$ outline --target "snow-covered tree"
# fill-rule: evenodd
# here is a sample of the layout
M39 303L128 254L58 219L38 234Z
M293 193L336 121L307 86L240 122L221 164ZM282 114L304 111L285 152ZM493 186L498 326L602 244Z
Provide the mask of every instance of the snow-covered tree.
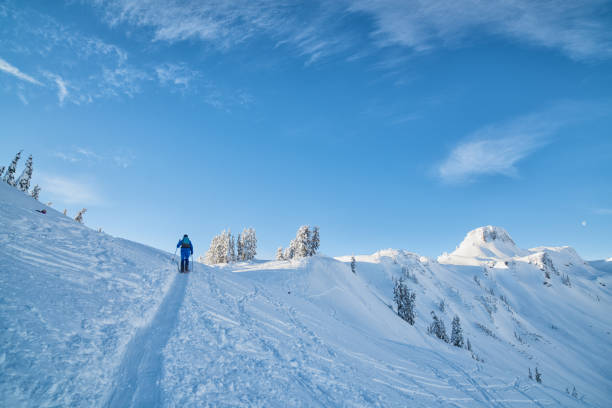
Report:
M354 256L352 256L351 259L350 268L351 266L351 270L355 275L356 273L356 261Z
M309 248L309 252L308 256L315 256L318 251L320 244L319 231L319 227L315 226L312 231Z
M532 380L533 380L533 377L532 372L529 366L528 371L528 378Z
M236 239L236 253L237 261L239 261L239 262L244 260L243 241L243 234L239 234Z
M257 242L256 233L253 228L245 228L241 234L243 242L243 260L246 261L253 260L257 252Z
M415 321L415 307L416 293L408 289L402 277L394 282L394 301L396 302L397 312L400 317L411 325L414 325Z
M226 262L229 263L234 262L236 261L235 244L234 238L232 234L231 235L231 230L228 230L228 232L226 238Z
M35 185L30 194L34 199L38 200L41 189L38 185Z
M472 351L472 346L470 341L468 337L466 344L467 342L466 347L468 351Z
M431 311L431 315L433 320L428 329L429 334L433 334L440 339L448 343L449 341L448 335L447 335L444 323L441 319L438 318L434 311Z
M290 260L294 258L295 252L294 245L294 241L292 240L288 248L285 249L283 256L285 260Z
M285 260L283 248L282 247L278 247L276 254L276 260Z
M463 347L464 343L460 321L459 316L455 315L452 321L452 325L451 340L450 338L451 344L452 344L457 347Z
M289 245L284 251L283 256L286 261L294 258L300 258L315 255L319 247L319 228L315 227L312 234L308 225L303 225L298 230L296 234L296 238L291 241Z
M1 178L4 172L4 170L7 168L4 166L0 166L0 178Z
M300 258L306 257L310 255L311 237L310 230L309 226L305 225L299 228L295 240L295 257Z
M4 181L8 184L14 187L16 186L15 176L17 164L20 159L22 151L19 151L9 166L7 171L4 177Z
M220 234L215 236L212 240L209 249L206 254L206 263L212 264L236 262L235 243L230 230L225 230Z
M83 208L83 209L79 211L75 218L75 222L76 221L82 224L83 222L83 217L84 213L88 210L85 208Z
M542 376L541 371L540 373L537 367L535 369L535 378L536 382L541 383L542 383Z
M32 162L32 155L30 155L27 160L23 171L16 183L17 187L22 191L27 193L28 192L33 171Z

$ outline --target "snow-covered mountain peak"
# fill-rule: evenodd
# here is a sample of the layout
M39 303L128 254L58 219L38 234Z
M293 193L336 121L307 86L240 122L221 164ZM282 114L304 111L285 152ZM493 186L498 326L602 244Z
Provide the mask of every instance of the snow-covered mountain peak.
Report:
M529 252L518 247L505 229L501 227L489 225L477 228L469 232L459 246L450 254L445 253L438 258L439 263L471 265L476 265L506 260L510 258L526 256Z
M464 242L468 241L470 243L490 243L495 241L500 242L510 243L515 246L515 244L509 234L504 228L496 226L489 226L491 225L477 228L469 232L464 240Z

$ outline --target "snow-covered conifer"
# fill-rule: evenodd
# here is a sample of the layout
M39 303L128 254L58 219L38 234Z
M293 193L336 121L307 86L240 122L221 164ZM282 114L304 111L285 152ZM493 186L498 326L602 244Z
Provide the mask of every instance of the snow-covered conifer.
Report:
M236 239L236 253L237 261L244 261L244 254L243 247L244 249L243 242L244 234L239 234Z
M82 208L84 209L80 210L75 218L75 222L76 221L82 224L83 222L83 217L84 213L88 210L86 208Z
M535 378L536 382L541 383L542 383L542 376L541 371L540 373L537 367L535 369Z
M231 230L228 230L228 232L226 236L226 242L227 242L226 246L227 250L226 255L226 261L227 263L231 263L236 261L235 244L234 238L232 234L231 235Z
M462 330L459 317L455 315L452 321L451 343L455 346L458 347L463 347L464 341L463 339Z
M533 377L532 372L529 366L528 371L528 378L532 380L533 380Z
M350 268L351 266L351 270L355 275L356 273L356 261L354 256L352 256L351 259Z
M31 196L35 199L38 200L41 189L38 185L35 185L31 192Z
M7 168L4 166L0 166L0 176L1 178L3 174L5 169Z
M470 341L468 337L466 347L468 351L472 351L472 346Z
M404 282L403 278L395 281L394 288L394 301L396 302L397 312L400 317L411 325L414 325L415 321L415 308L416 294L408 288Z
M285 260L290 260L294 258L295 254L295 240L293 240L289 243L291 244L286 248L283 256Z
M19 151L9 166L7 171L4 177L4 181L8 184L14 187L16 186L15 176L17 164L20 159L22 151Z
M429 333L433 334L440 339L448 343L449 341L446 331L444 323L441 319L438 318L434 311L431 311L431 315L433 320L428 329Z
M310 255L311 248L311 236L309 226L303 224L298 230L296 234L295 243L295 252L294 256L298 258L306 257Z
M242 233L243 241L243 256L244 256L243 260L248 261L254 259L256 254L257 242L256 233L253 228L245 228Z
M319 228L318 226L315 226L312 231L309 248L309 256L315 256L318 251L320 245Z
M221 236L217 235L212 238L209 248L210 249L206 252L205 261L206 263L210 264L214 264L219 263L220 253L219 255L220 243L220 237Z
M278 247L276 254L276 260L285 260L283 248L282 247Z
M30 155L27 160L23 171L21 175L18 179L16 183L17 187L22 191L27 193L28 192L33 171L32 162L32 155Z

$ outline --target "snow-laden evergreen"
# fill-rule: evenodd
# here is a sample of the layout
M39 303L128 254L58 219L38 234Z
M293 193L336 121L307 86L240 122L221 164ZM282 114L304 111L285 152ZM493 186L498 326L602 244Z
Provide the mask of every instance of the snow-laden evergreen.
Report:
M239 254L237 258L238 261L249 261L254 259L257 252L257 242L256 233L253 228L245 228L239 236L238 239Z
M33 171L32 155L30 155L27 160L23 171L16 183L16 187L20 190L27 193L30 187L30 182L32 177Z
M191 274L178 274L171 254L94 231L47 206L47 215L36 212L42 204L3 183L0 187L0 232L0 270L0 405L10 407L69 406L106 407L218 407L308 407L312 406L405 407L459 406L464 407L607 407L612 397L612 377L607 356L612 352L611 275L588 265L569 249L536 248L525 253L548 253L555 272L544 286L541 267L521 254L489 265L444 264L401 250L384 250L371 255L355 255L357 275L350 270L351 256L336 259L320 256L283 261L240 262L210 266L196 263ZM454 346L428 334L431 310L437 310L441 299L445 300L445 312L436 312L439 321L449 323L458 315L467 349ZM406 324L395 312L393 296L394 280L400 280L415 294L415 325ZM564 274L571 277L571 287L561 283ZM538 381L527 378L537 368Z
M295 239L292 240L289 245L284 251L281 257L286 260L297 259L315 255L318 251L320 244L319 227L315 226L311 233L310 226L306 225L302 225L297 231Z
M41 189L38 185L35 185L30 194L35 200L38 200Z
M5 182L9 185L15 187L16 185L16 181L15 177L17 165L20 159L22 151L19 151L16 155L13 160L8 167L7 171L4 177L4 182Z

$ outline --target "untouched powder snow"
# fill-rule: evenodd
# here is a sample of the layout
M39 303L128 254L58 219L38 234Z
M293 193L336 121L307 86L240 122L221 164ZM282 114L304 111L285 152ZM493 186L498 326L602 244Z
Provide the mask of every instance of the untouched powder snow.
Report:
M331 258L317 256L296 261L264 261L212 266L196 264L193 273L179 276L169 254L96 232L48 208L46 216L36 212L41 204L0 182L0 406L15 407L68 406L107 407L323 407L344 406L367 407L443 406L468 407L518 407L533 406L606 407L612 397L612 366L606 356L612 354L610 276L591 267L565 248L539 248L531 252L518 250L505 231L481 235L485 251L461 254L488 258L503 255L506 261L490 266L442 264L406 251L390 249L356 257L356 275L350 271L350 257ZM449 336L452 316L460 316L465 337L470 339L473 352L444 343L426 332L432 309L445 322ZM413 327L396 316L393 301L393 280L402 277L416 294L416 322ZM543 373L542 385L528 379L527 372L536 368ZM567 394L576 386L577 397Z

